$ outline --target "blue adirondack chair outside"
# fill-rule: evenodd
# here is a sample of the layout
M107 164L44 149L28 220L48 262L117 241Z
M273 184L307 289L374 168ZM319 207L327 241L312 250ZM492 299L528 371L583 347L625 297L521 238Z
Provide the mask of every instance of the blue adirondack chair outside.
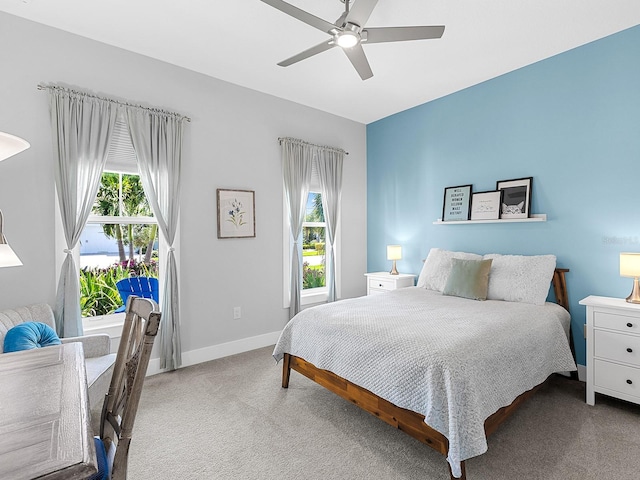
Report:
M124 312L125 310L127 299L131 294L145 298L150 298L159 303L159 283L157 278L151 277L131 277L120 280L116 284L117 288L122 299L123 305L117 309L116 309L114 313Z

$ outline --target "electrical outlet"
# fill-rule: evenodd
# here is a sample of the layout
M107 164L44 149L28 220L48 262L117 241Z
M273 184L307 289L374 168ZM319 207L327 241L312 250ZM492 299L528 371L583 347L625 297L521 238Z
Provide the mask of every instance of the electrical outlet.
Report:
M241 307L234 307L233 312L233 319L240 319L241 317Z

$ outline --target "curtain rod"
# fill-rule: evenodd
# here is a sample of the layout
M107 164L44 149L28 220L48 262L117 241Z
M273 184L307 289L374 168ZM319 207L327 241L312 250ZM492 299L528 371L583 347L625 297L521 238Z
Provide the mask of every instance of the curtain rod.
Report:
M350 154L344 150L340 148L313 144L302 140L288 137L279 137L278 140L279 144L281 144L285 141L289 141L289 142L301 145L305 145L313 147L321 148L348 155Z
M188 122L191 122L191 118L177 113L164 110L157 108L152 108L120 101L109 98L83 92L55 85L47 85L37 84L37 90L60 90L69 92L91 98L94 98L114 103L118 105L137 108L154 113L158 113L182 118Z

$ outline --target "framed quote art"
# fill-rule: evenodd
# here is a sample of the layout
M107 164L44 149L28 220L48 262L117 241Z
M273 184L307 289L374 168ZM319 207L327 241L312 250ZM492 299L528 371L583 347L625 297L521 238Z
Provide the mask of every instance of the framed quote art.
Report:
M501 202L500 218L505 219L529 218L530 214L532 191L532 177L526 177L526 178L498 181L495 189L503 191Z
M217 189L217 237L221 239L226 238L246 238L255 237L255 192L251 190L237 190Z
M444 189L444 194L442 220L443 222L450 221L460 221L469 220L471 199L472 185L460 185L462 186L448 187Z

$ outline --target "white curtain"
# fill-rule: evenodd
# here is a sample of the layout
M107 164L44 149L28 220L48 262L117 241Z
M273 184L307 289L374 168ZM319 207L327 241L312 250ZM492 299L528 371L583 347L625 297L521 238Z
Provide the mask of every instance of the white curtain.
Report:
M305 209L310 187L312 169L313 147L305 143L292 139L286 138L281 140L283 173L285 196L288 207L291 238L293 242L292 258L290 276L290 309L289 314L291 318L300 311L300 291L302 287L302 238L302 226L305 216Z
M183 125L185 117L173 114L132 107L125 107L133 146L137 156L142 184L155 216L162 234L169 247L161 308L162 315L160 335L160 368L173 370L181 366L181 344L180 335L178 270L176 262L174 245L179 212L180 178L182 155Z
M115 123L119 106L115 103L59 87L49 87L50 99L50 108L55 166L54 170L56 186L67 247L58 285L55 314L57 334L63 338L83 335L82 320L80 306L79 273L76 267L72 252L80 237L95 200Z
M319 147L317 148L316 163L321 185L321 191L324 215L326 226L327 245L325 263L328 292L327 302L332 302L336 300L336 279L335 256L335 237L340 209L341 197L342 174L344 154L343 151Z

